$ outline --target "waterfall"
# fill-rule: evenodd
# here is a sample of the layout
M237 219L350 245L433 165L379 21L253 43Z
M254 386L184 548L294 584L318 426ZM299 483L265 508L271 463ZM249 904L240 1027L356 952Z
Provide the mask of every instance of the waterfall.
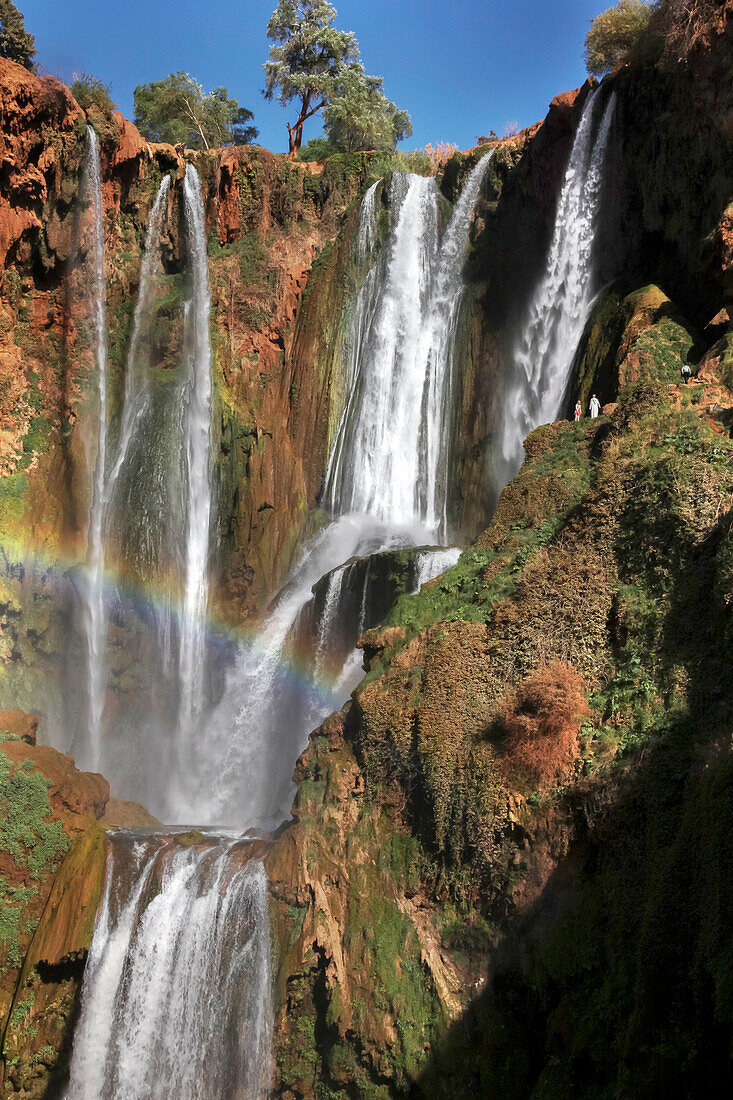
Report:
M212 495L211 419L212 413L211 351L209 325L210 306L204 209L198 174L192 165L188 163L185 174L184 195L193 280L193 299L191 313L193 351L189 358L184 424L187 498L186 505L185 558L179 656L180 705L179 720L181 736L189 735L192 722L201 707L204 678L206 613L208 597L208 564Z
M104 487L107 440L107 371L106 320L104 294L104 234L99 146L93 126L87 126L84 168L85 189L91 201L92 217L92 245L88 259L90 308L93 327L98 393L96 452L92 476L92 487L87 549L87 575L83 593L84 603L83 615L87 652L87 678L86 738L90 767L96 771L99 765L101 724L105 693L104 648L104 555L103 532Z
M75 1035L67 1096L69 1100L141 1100L153 1096L168 1096L183 1100L260 1100L268 1091L272 1021L270 948L266 876L262 863L250 855L248 842L208 836L203 844L185 848L172 837L141 837L123 832L111 835L105 889L85 970L80 1016Z
M334 513L357 512L369 514L385 522L421 523L445 538L447 527L447 500L452 411L453 355L464 288L462 273L470 221L491 156L480 159L468 178L438 248L437 190L433 179L395 173L390 190L394 224L387 257L376 264L357 296L351 330L350 390L327 471L325 498L327 508ZM374 187L363 199L355 258L362 263L376 243Z
M162 820L206 822L229 826L278 824L290 809L292 765L312 728L341 703L360 679L356 626L375 625L372 609L383 605L370 588L370 572L349 564L386 550L432 547L447 540L447 474L450 464L454 354L464 287L462 272L471 218L488 162L486 157L471 172L442 236L439 231L439 196L433 179L396 173L388 187L377 181L364 194L354 244L353 267L358 286L345 335L347 399L330 458L326 494L335 517L307 547L258 635L239 644L218 701L209 700L206 635L213 486L210 312L204 208L198 172L188 164L182 186L191 286L183 317L183 360L180 380L165 387L151 385L145 349L155 302L159 242L171 181L164 179L151 213L125 376L124 403L102 487L101 556L104 561L104 538L143 581L156 586L156 603L119 589L114 606L115 635L140 640L139 660L150 686L144 707L121 709L105 734L95 760L123 796L142 799ZM299 623L317 609L320 616L309 652L298 652ZM329 599L314 598L314 588L328 575ZM104 661L105 608L100 606L100 659ZM98 681L101 699L106 683L103 666ZM356 617L344 632L342 622L352 611Z
M546 270L533 295L513 357L513 368L506 387L498 451L495 457L497 488L501 488L518 470L523 460L523 441L534 428L555 419L561 410L577 348L592 308L596 292L593 250L599 212L606 148L615 105L615 92L610 96L593 140L594 120L600 108L600 92L592 92L585 103L572 148L558 203Z
M467 178L441 243L431 288L428 314L422 329L417 358L424 364L425 375L418 450L420 467L417 483L420 496L420 514L441 539L446 537L448 525L447 507L448 503L449 471L452 443L452 397L454 390L458 326L465 287L462 272L471 217L491 158L490 154L480 159Z
M150 215L141 270L138 295L134 313L132 334L126 362L124 399L119 438L115 460L105 484L105 503L109 508L120 471L124 464L136 429L144 414L148 387L145 373L141 371L138 362L140 346L145 335L153 302L155 264L158 258L158 249L164 211L170 187L170 175L166 175L162 181Z
M454 547L444 549L428 550L418 552L415 557L413 592L418 592L422 585L434 579L457 563L460 555L460 550Z
M126 365L124 403L114 463L108 473L111 449L108 437L107 402L106 323L104 296L104 243L99 144L92 126L87 128L87 147L84 172L85 186L91 198L93 243L89 256L90 309L95 337L95 358L98 394L97 409L96 451L93 468L87 556L86 582L82 589L83 609L82 619L87 648L87 692L86 725L76 754L81 764L95 771L106 766L106 748L102 727L107 681L106 643L107 625L104 580L108 535L114 507L114 489L144 407L145 388L135 361L151 308L154 268L164 206L170 183L169 175L162 181L149 221L131 342Z
M428 302L432 264L438 241L437 192L434 179L397 173L393 178L390 197L396 213L383 277L372 315L367 322L367 333L354 374L346 408L329 465L326 482L326 508L335 513L363 512L388 523L419 521L416 498L418 440L424 375L417 353L423 319ZM362 302L357 302L356 331L364 325L359 313Z
M190 806L199 820L276 826L287 814L292 795L291 768L309 733L357 684L361 674L352 627L340 670L333 668L333 654L341 652L335 641L347 616L354 614L351 560L385 551L430 545L445 537L454 351L464 287L462 272L470 221L488 163L486 157L472 170L441 241L438 230L438 193L433 179L397 173L390 186L391 217L388 240L378 248L376 183L364 194L355 241L354 262L362 280L352 309L346 342L348 394L329 462L324 499L336 517L305 549L274 609L254 640L241 645L221 700L207 724L207 743L198 742L192 772L199 781ZM331 573L309 652L297 653L298 623L314 610L314 585ZM359 625L364 623L370 572L365 570Z

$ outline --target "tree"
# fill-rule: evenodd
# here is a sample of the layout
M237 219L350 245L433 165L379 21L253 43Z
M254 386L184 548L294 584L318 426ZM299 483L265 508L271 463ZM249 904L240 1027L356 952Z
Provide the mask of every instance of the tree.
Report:
M34 69L33 58L37 52L34 43L34 36L25 30L23 15L18 10L10 0L0 0L0 56L15 61L30 71Z
M205 95L201 86L190 74L180 71L171 74L163 80L137 86L134 93L134 121L144 136L153 141L164 141L174 144L184 142L192 148L211 148L235 143L248 144L256 140L258 130L249 124L253 117L252 113L239 105L236 99L230 97L226 88L220 87Z
M344 67L359 60L359 49L353 33L338 31L333 25L337 12L326 0L280 0L267 26L267 36L275 43L269 50L270 60L264 64L266 78L265 97L269 100L276 98L285 108L295 99L298 104L298 115L293 125L287 124L290 156L297 156L302 142L303 128L306 121L331 102L337 83Z
M352 62L342 68L335 79L330 102L323 111L324 129L330 141L341 151L374 150L382 152L393 152L397 142L412 134L411 120L406 112L398 109L384 94L382 88L382 78L368 76L360 62Z
M627 62L632 52L646 32L652 13L652 5L641 0L620 0L617 4L598 15L592 22L586 38L585 49L585 58L587 70L591 75L600 76L609 71L615 71Z

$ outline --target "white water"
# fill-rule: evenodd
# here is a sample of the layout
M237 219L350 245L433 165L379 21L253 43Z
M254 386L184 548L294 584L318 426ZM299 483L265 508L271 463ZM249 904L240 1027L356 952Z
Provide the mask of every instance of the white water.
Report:
M124 398L118 433L110 441L105 400L100 400L99 437L90 523L88 581L84 591L84 622L87 641L89 714L87 736L73 747L80 766L102 770L122 796L143 797L158 814L167 817L176 805L185 817L186 791L198 781L190 770L192 741L199 737L197 722L205 693L209 547L212 501L210 304L203 205L197 171L189 164L182 189L192 290L184 311L184 376L177 385L151 386L147 345L156 303L162 226L170 187L170 176L163 179L150 216L126 368ZM108 721L102 720L109 679L107 656L109 607L105 605L104 570L106 557L110 567L125 559L154 585L160 596L154 605L137 600L135 608L111 585L106 597L121 615L131 610L154 624L159 642L148 671L155 677L154 706L146 715L120 713ZM93 280L100 394L105 392L103 290L101 276ZM101 232L101 198L98 149L90 138L90 188L96 196L97 223ZM103 242L98 234L94 270L101 272Z
M272 1019L271 976L266 876L261 861L247 861L241 842L215 837L208 844L187 848L157 836L135 841L130 834L112 835L105 890L85 971L80 1019L75 1033L67 1100L141 1100L165 1096L183 1100L210 1100L228 1097L255 1100L268 1094Z
M460 548L451 547L444 549L421 551L416 554L415 563L414 592L418 592L422 585L434 579L457 563L461 552Z
M488 161L487 157L472 171L440 244L438 238L438 197L433 179L396 174L391 185L391 235L377 256L377 184L368 190L363 201L355 247L355 263L362 268L372 262L355 300L348 341L349 392L329 463L325 495L330 509L338 516L308 547L255 640L241 645L220 704L207 722L207 738L195 744L191 771L199 781L186 808L189 819L274 826L288 814L293 790L291 779L292 766L313 727L342 703L361 677L359 658L351 653L335 679L324 672L331 634L341 614L346 562L382 551L435 544L444 539L452 409L450 395L454 346L463 291L462 269L471 217ZM333 570L314 653L302 659L291 653L296 625L318 580Z
M106 681L104 647L104 556L103 533L104 487L107 440L107 370L106 321L104 291L104 235L99 144L93 127L87 126L84 170L85 188L91 204L92 220L92 246L87 260L91 318L93 326L97 382L97 425L87 549L86 584L82 587L84 631L86 636L87 664L86 750L91 770L98 770L101 750L100 740Z
M389 247L367 277L357 297L351 331L350 390L326 473L325 507L337 514L353 512L367 514L387 523L420 523L444 539L447 533L447 503L456 335L464 289L462 271L471 218L489 162L490 156L482 158L470 173L438 247L438 198L434 180L418 176L395 174L391 188L393 226ZM356 249L356 262L365 262L376 240L375 186L364 196Z
M615 93L611 94L593 139L593 131L600 105L600 92L593 92L584 106L570 156L559 200L545 274L535 290L514 354L513 369L506 383L501 430L494 459L497 488L501 488L518 470L523 460L523 440L539 425L553 421L561 410L577 349L597 292L593 251L599 212L605 155L615 104Z
M187 164L184 185L184 196L193 281L193 300L190 314L193 331L185 400L184 426L187 491L184 554L185 562L179 650L180 705L179 718L180 758L185 755L193 733L193 725L202 707L205 660L205 637L208 596L208 567L212 496L212 470L211 425L212 409L211 350L209 325L210 305L204 208L198 175L194 167ZM181 759L185 770L189 761Z
M139 359L140 346L147 331L154 299L155 275L163 217L170 187L170 176L166 175L162 181L149 220L141 269L138 296L134 312L133 327L126 363L124 400L116 458L105 483L105 503L108 508L113 498L118 477L126 459L134 434L144 414L149 387L146 372L140 368Z

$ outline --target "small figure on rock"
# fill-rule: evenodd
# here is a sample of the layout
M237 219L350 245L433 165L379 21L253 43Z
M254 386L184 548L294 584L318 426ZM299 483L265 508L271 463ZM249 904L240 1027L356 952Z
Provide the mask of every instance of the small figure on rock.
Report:
M600 402L595 394L590 398L589 409L589 415L591 418L595 418L599 415L601 406L600 407Z
M580 420L582 415L582 408L580 400L577 400L575 407L574 418L576 422Z
M691 369L688 363L686 362L682 365L681 372L681 376L683 381L686 386L690 380L691 374Z

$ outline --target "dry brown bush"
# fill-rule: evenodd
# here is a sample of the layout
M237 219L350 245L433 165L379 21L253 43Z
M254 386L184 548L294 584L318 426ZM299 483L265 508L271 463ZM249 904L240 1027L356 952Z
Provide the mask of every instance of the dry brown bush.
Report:
M430 159L432 166L435 171L439 171L446 165L448 161L458 150L457 144L446 142L439 142L434 145L430 143L426 146L424 152Z
M662 58L663 62L670 64L685 60L699 46L709 46L716 31L722 31L726 17L730 12L724 0L657 0L649 29L661 36L664 45Z
M585 698L583 680L572 667L555 661L532 672L503 704L501 715L508 758L512 766L531 775L541 785L549 783L579 755L578 733L582 720L590 712Z

